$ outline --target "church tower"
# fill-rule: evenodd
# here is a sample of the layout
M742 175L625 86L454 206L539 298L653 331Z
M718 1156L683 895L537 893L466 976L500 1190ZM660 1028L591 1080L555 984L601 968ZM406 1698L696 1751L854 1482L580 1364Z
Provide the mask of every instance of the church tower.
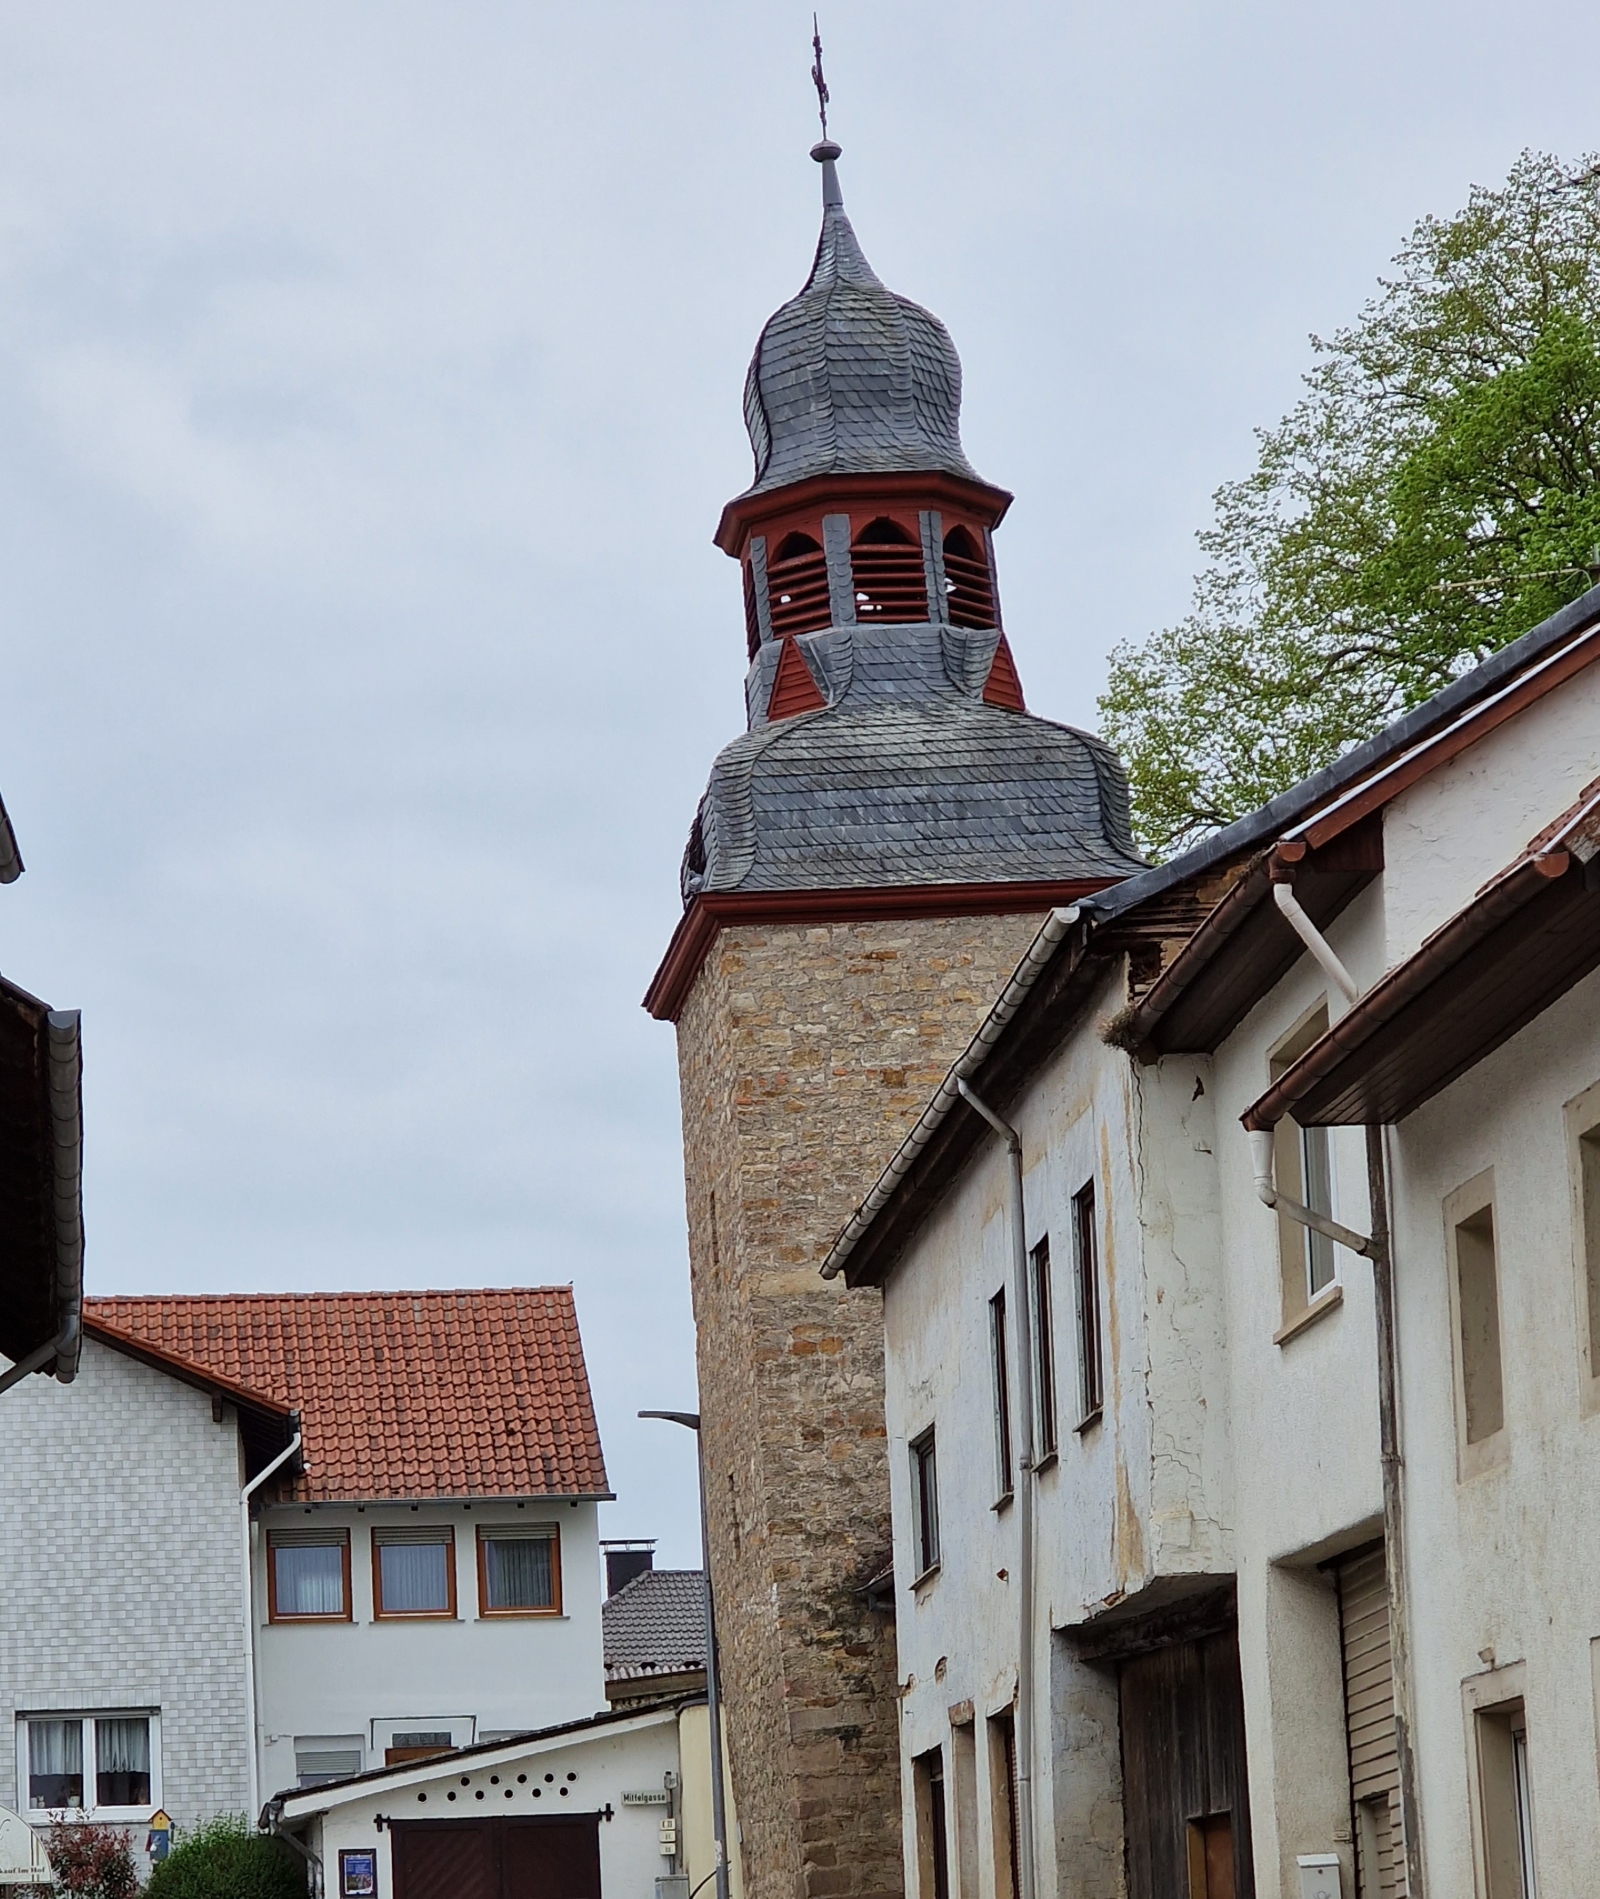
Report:
M867 263L843 208L833 142L813 149L822 171L823 227L809 279L762 329L744 391L756 479L724 509L715 540L742 567L749 726L717 758L682 861L683 917L645 1002L678 1030L689 1235L711 1551L733 1776L748 1899L865 1899L902 1890L895 1650L890 1562L889 1461L879 1298L818 1275L830 1243L970 1036L1047 912L1137 870L1121 767L1098 739L1029 714L1002 624L992 539L1011 497L978 477L960 445L960 360L939 319L885 287Z

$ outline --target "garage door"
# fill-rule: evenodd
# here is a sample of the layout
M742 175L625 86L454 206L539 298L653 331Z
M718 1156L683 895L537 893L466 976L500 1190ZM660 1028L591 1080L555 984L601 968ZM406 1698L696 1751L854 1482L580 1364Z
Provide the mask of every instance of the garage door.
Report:
M599 1815L571 1815L560 1819L522 1818L391 1823L395 1899L600 1899Z

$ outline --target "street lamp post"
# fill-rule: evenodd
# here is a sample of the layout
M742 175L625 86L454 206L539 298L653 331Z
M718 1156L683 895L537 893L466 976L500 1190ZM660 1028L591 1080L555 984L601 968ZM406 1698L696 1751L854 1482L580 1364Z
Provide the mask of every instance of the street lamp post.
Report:
M712 1816L715 1860L715 1899L729 1899L729 1881L721 1722L721 1699L708 1533L705 1476L699 1413L646 1410L638 1412L640 1419L658 1419L673 1422L695 1432L701 1533L708 1715L711 1776Z

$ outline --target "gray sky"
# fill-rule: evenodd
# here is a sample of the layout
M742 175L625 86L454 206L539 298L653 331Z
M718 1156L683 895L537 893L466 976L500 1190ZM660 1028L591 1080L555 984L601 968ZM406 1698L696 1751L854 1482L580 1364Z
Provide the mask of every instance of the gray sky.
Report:
M673 1038L637 1006L675 919L677 857L712 755L742 724L743 635L737 569L709 545L720 505L749 479L739 389L758 325L806 276L818 221L807 7L788 4L339 0L0 7L0 779L30 870L0 896L0 968L53 1003L85 1010L89 1281L96 1292L574 1282L615 1488L607 1534L659 1535L669 1561L696 1554L689 1442L633 1411L693 1402ZM1600 16L1582 3L1070 6L1033 0L832 0L823 17L847 204L879 274L947 320L966 364L965 444L981 473L1018 494L998 547L1009 632L1032 707L1090 724L1109 646L1181 613L1212 488L1249 466L1252 434L1293 400L1311 332L1350 319L1416 215L1452 210L1530 144L1575 157L1591 144Z

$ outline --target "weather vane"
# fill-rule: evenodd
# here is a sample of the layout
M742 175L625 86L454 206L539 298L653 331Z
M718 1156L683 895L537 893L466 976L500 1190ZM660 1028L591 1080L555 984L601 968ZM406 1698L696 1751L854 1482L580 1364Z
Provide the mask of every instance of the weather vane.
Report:
M823 52L817 16L815 11L813 17L814 35L813 40L814 58L811 75L819 99L819 111L823 140L828 139L827 112L830 96L823 72Z

